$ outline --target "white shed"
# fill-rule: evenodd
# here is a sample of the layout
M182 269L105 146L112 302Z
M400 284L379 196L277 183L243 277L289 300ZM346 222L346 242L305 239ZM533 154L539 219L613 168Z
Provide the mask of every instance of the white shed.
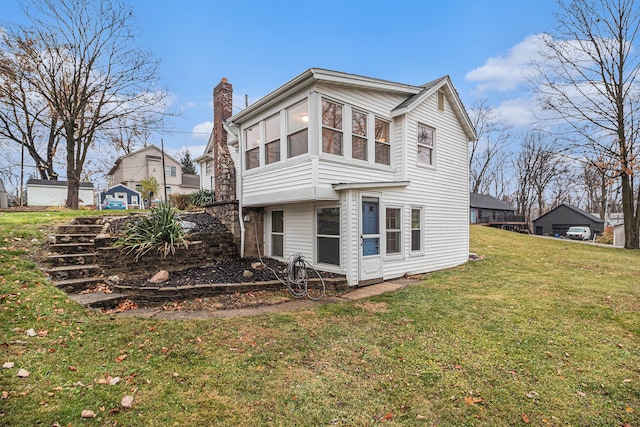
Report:
M67 181L62 181L29 179L26 186L27 194L27 206L64 206L67 198ZM80 183L79 196L79 206L93 205L94 201L94 188L93 183L87 182Z

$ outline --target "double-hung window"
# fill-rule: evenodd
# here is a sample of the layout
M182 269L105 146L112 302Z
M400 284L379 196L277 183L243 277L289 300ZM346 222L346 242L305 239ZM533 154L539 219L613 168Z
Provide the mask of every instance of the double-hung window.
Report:
M284 213L281 209L277 211L271 211L271 255L275 257L283 258L284 254Z
M352 158L366 161L368 160L367 139L367 113L353 109L352 112Z
M317 245L317 262L322 263L336 265L340 265L340 207L331 207L329 208L318 208L316 213L317 219L317 229L316 233Z
M388 255L401 253L402 244L401 241L401 209L389 207L386 210L386 217L385 221L386 229L386 254Z
M423 236L423 209L418 207L411 207L411 252L419 252L423 250L422 246Z
M434 157L434 129L425 125L418 124L417 147L417 155L418 163L428 165L433 165Z
M333 102L322 98L322 151L329 154L342 155L343 151L343 140L342 121L343 109L342 105Z
M270 118L265 121L265 164L269 164L280 161L280 115L277 115Z
M308 104L306 100L292 107L287 110L287 157L290 158L305 154L308 152L308 120L309 122Z
M245 130L246 145L245 160L246 168L247 170L255 168L260 166L259 152L260 136L259 127L259 123Z
M166 165L165 168L165 176L174 177L178 176L177 175L177 171L176 166L172 166Z
M389 129L389 123L380 119L375 118L375 163L387 165L390 165L390 152Z

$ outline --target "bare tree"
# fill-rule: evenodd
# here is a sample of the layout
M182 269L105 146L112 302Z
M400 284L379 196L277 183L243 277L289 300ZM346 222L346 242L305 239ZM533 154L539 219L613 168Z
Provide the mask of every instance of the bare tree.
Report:
M504 159L503 152L509 142L511 135L509 125L501 122L496 118L494 109L487 105L487 100L480 100L471 110L471 119L479 137L469 145L470 192L487 194L503 173Z
M637 138L640 127L640 59L637 47L640 29L640 13L635 0L573 0L559 2L562 11L558 16L558 28L555 35L545 37L543 57L538 66L540 73L537 89L543 106L562 122L567 129L575 135L574 149L582 156L595 159L600 155L613 159L612 164L615 178L620 181L623 210L626 248L638 248L640 222L639 207L640 189L634 179L639 172Z
M35 162L40 178L48 180L56 180L59 174L55 169L54 162L60 141L58 116L52 115L44 98L35 91L29 80L29 76L33 69L26 58L20 56L21 48L16 43L32 44L29 39L13 40L6 32L0 32L0 137L9 142L19 144Z
M548 210L547 199L547 191L552 187L552 183L568 173L568 167L557 151L557 141L546 134L539 131L529 131L522 137L519 155L514 164L517 184L516 193L516 203L519 214L525 216L527 222L532 221L533 208L537 206L537 213L542 214ZM555 199L561 199L560 195L556 195Z
M158 87L157 61L147 52L132 47L135 37L132 12L122 4L107 0L31 0L31 4L23 10L33 25L29 28L19 27L7 34L14 41L15 55L27 63L29 72L26 77L31 88L45 100L50 117L55 117L59 124L59 134L64 142L66 153L66 175L68 182L67 208L77 209L79 184L88 154L93 145L108 139L108 133L129 117L160 117L165 109L166 92Z

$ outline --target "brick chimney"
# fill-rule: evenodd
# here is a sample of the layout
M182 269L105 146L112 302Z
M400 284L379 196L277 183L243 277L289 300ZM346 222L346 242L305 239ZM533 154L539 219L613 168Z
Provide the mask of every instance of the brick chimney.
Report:
M223 122L227 119L232 116L232 85L228 82L226 78L222 78L220 82L214 89L213 93L214 115L214 165L215 169L214 202L230 202L236 200L236 187L235 166L227 145L227 134L223 126Z

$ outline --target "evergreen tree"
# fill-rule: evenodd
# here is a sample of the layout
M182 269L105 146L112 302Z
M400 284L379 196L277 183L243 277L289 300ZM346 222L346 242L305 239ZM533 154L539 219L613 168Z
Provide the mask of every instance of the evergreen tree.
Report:
M182 172L184 174L188 174L197 175L197 172L195 164L188 149L185 149L181 154L180 160Z

